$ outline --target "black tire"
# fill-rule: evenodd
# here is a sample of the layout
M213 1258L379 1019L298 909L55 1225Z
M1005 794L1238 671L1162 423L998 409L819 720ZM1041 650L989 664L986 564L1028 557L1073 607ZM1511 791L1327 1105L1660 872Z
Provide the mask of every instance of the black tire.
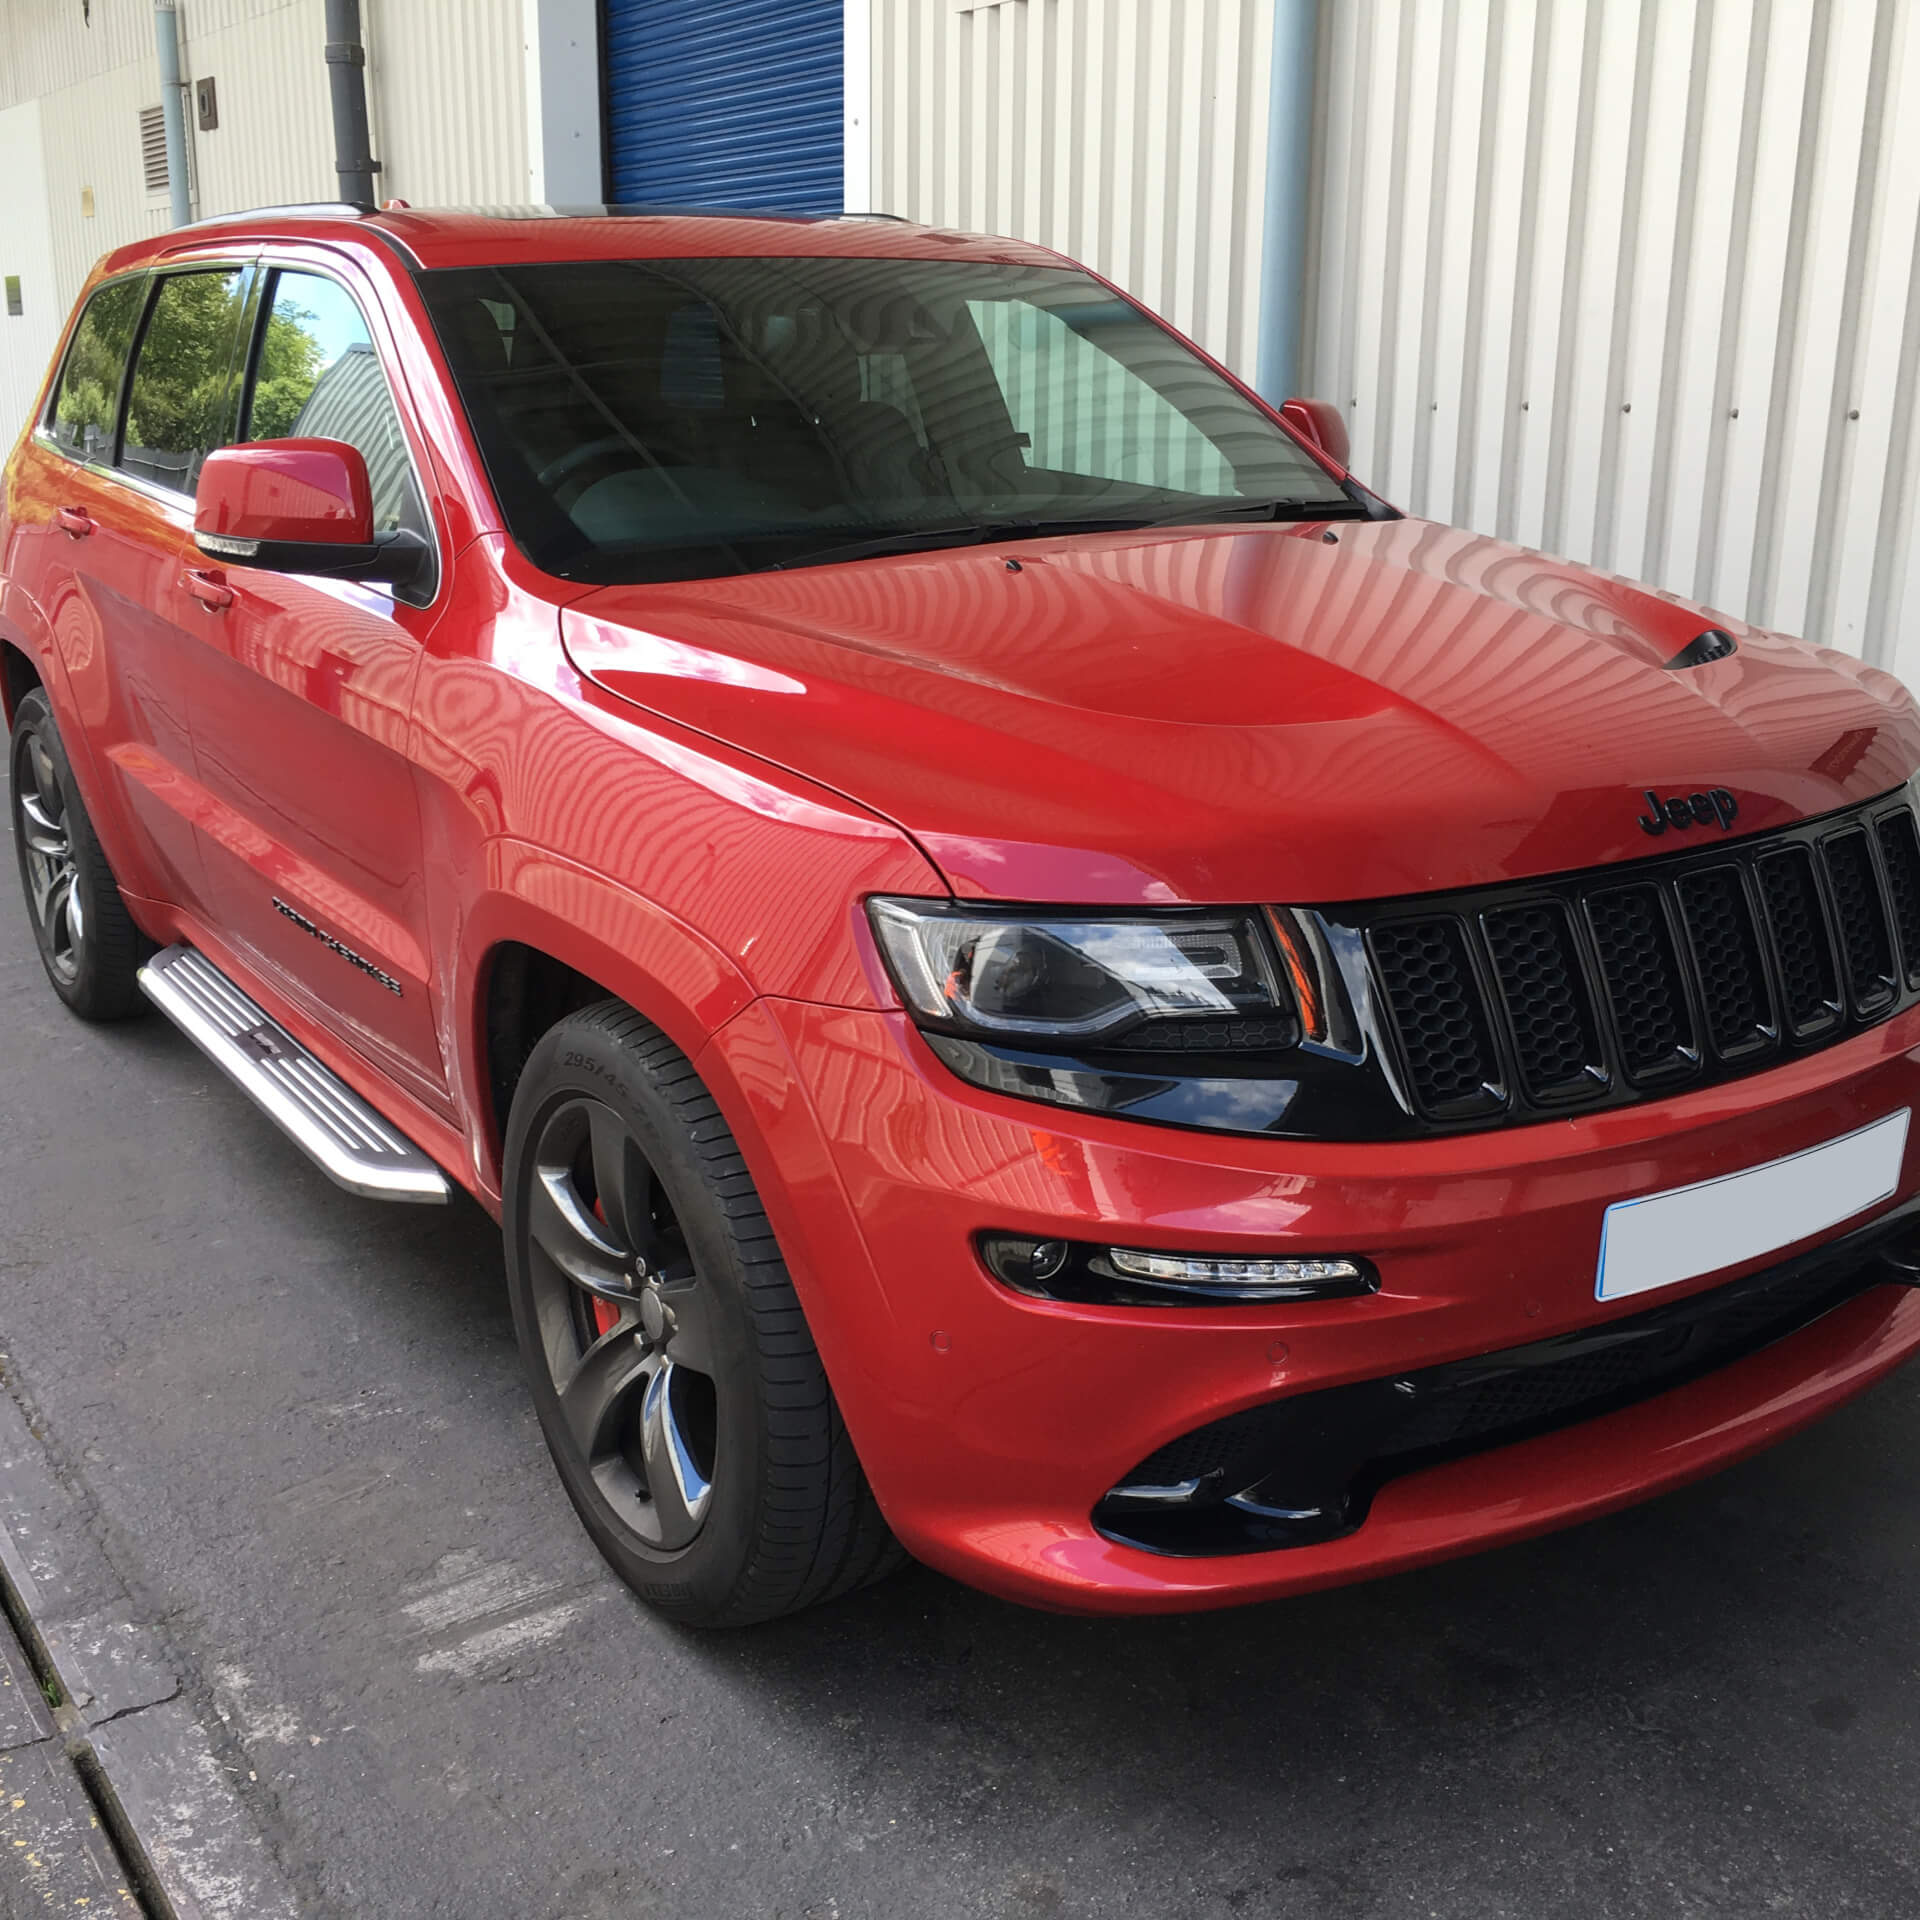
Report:
M607 1562L649 1604L678 1623L703 1627L748 1626L831 1599L888 1574L906 1558L887 1528L858 1463L771 1229L732 1135L687 1058L655 1027L618 1001L606 1001L566 1018L533 1047L512 1102L505 1149L504 1232L513 1315L540 1422L569 1498Z
M49 980L71 1011L93 1021L117 1020L145 1011L147 1004L137 985L138 968L153 949L132 920L84 806L45 693L37 687L20 698L11 731L10 766L11 823L28 914Z

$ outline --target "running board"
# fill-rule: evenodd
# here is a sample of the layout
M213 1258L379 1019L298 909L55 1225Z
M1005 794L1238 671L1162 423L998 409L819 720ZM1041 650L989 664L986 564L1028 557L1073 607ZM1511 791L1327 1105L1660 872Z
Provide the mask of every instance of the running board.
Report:
M161 951L141 968L138 977L143 992L338 1185L354 1193L375 1199L432 1204L448 1202L451 1188L442 1172L425 1154L322 1065L200 953L182 944Z

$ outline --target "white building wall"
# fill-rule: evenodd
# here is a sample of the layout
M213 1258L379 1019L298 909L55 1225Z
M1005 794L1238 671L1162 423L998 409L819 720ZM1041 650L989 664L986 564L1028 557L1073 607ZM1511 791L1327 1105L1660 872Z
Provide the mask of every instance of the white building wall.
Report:
M868 107L867 148L850 156L849 183L865 180L869 207L937 224L1004 234L1059 248L1112 278L1250 379L1255 368L1273 12L1272 0L854 0L860 15L852 38ZM849 101L850 138L858 147L857 107Z
M17 276L21 283L21 314L9 317L0 299L0 460L5 456L36 395L67 310L56 291L51 226L46 207L40 106L33 100L0 110L0 181L5 182L11 206L0 218L0 280Z
M1356 471L1407 509L1534 544L1865 656L1920 683L1920 569L1910 565L1920 499L1920 9L1915 0L1332 0L1323 8L1318 200L1309 309L1308 386L1348 408Z
M0 114L35 104L40 146L36 192L17 191L20 176L9 169L0 203L0 259L20 255L36 244L50 249L55 333L95 260L112 248L169 225L169 198L145 191L140 165L139 112L161 101L150 0L92 0L90 23L75 0L0 0ZM575 16L580 0L362 0L369 103L379 194L424 204L524 202L529 196L527 43L549 11ZM189 107L187 127L194 210L201 217L257 205L337 199L326 65L323 0L178 0L182 60L187 79L211 75L217 82L219 125L201 132ZM0 440L9 443L41 368L23 386L0 357ZM577 108L591 134L597 169L597 98Z

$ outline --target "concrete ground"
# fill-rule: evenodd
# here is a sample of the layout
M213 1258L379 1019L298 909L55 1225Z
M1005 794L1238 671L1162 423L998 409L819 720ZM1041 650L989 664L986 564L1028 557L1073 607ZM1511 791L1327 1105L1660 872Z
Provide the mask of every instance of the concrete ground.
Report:
M69 1018L45 985L8 874L0 910L0 1369L88 1536L160 1638L179 1692L304 1912L350 1916L885 1920L1270 1916L1898 1916L1920 1910L1920 1371L1898 1376L1814 1432L1691 1492L1541 1542L1374 1585L1223 1615L1113 1625L1024 1613L918 1571L837 1607L734 1638L695 1638L655 1622L601 1567L557 1488L520 1383L494 1228L477 1208L390 1209L336 1192L159 1018L98 1030Z

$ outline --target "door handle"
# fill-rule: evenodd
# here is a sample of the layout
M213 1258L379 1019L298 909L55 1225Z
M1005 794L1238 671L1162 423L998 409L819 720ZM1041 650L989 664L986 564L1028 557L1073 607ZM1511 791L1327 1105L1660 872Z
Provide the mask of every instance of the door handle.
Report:
M93 532L95 524L86 511L78 507L67 506L57 509L56 524L65 532L75 538L85 538Z
M222 611L233 603L235 596L233 589L227 585L223 574L217 570L205 569L191 569L184 574L184 584L188 592L211 611Z

